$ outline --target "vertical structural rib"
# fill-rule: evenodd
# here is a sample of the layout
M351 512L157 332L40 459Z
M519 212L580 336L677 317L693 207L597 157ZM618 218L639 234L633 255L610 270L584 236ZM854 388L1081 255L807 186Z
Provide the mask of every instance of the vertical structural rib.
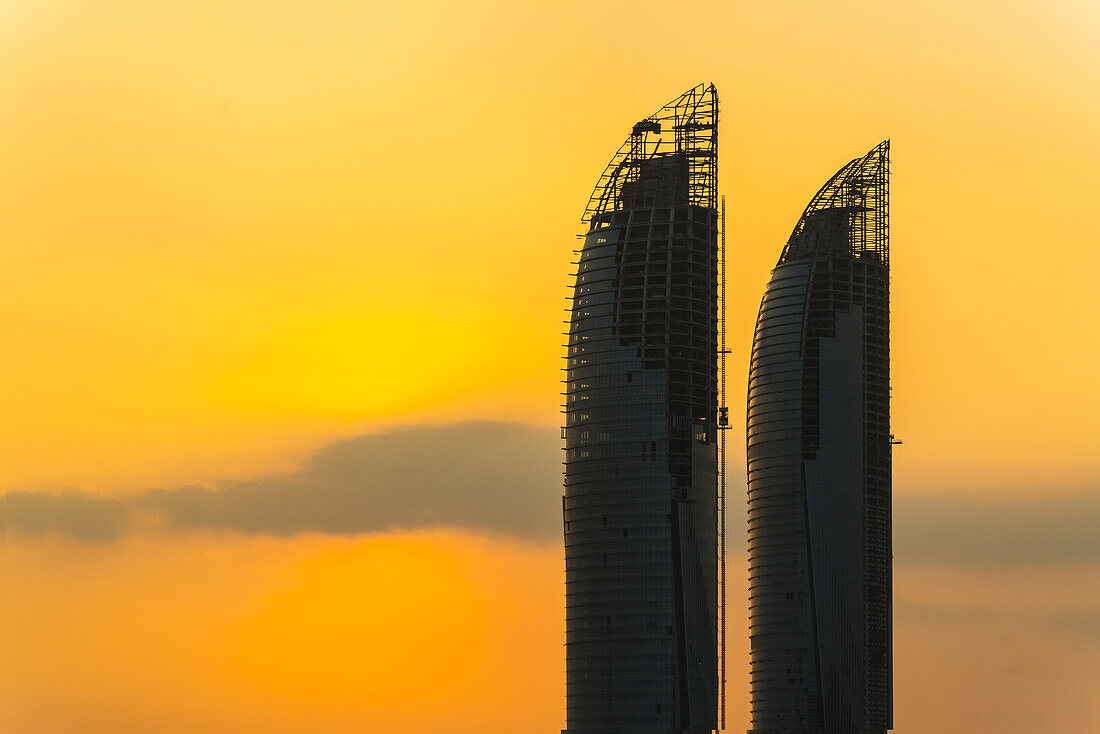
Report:
M588 228L578 262L569 327L566 384L564 523L566 566L566 611L567 725L569 734L708 733L717 726L717 270L718 266L717 157L718 98L715 87L699 85L637 124L600 178L583 218Z
M752 710L753 734L879 734L892 727L891 554L891 442L889 426L889 141L841 168L811 200L785 247L762 300L754 336L748 390L748 496Z

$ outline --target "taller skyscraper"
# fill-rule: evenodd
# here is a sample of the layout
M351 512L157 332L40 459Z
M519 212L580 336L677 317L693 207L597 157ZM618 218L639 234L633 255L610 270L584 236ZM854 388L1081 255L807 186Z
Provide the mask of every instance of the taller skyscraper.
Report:
M717 644L718 583L717 320L718 259L717 160L718 99L715 87L699 85L638 123L599 179L583 219L588 229L579 255L568 334L566 385L564 528L566 565L567 734L707 734L717 726L719 683Z
M761 304L752 349L748 394L748 495L752 712L753 734L881 734L892 727L891 440L889 422L889 141L843 167L813 197L790 237L772 274Z

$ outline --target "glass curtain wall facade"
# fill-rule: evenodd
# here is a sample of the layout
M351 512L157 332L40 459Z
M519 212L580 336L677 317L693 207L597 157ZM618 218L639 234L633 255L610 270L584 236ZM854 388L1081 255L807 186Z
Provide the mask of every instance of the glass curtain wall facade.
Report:
M755 330L749 374L747 451L752 711L753 734L881 734L892 727L891 438L889 424L889 256L888 140L838 171L812 199L785 247L764 294Z
M709 733L716 727L718 699L717 636L717 276L718 270L717 145L718 98L715 87L699 85L637 124L600 178L584 216L587 232L578 258L569 325L565 393L565 472L563 505L566 572L567 730L569 734Z

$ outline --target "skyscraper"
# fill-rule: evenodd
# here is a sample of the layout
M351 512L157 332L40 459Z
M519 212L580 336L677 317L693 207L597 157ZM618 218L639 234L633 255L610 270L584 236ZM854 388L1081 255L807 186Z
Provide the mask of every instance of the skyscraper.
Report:
M719 691L717 643L718 566L717 337L718 214L717 205L717 95L714 86L696 86L636 125L600 178L583 218L587 231L579 255L569 324L566 386L564 526L566 565L567 733L702 734L716 728Z
M891 518L891 440L889 422L889 141L843 167L813 197L786 244L762 299L753 342L748 391L748 495L752 717L754 734L879 734L892 727Z

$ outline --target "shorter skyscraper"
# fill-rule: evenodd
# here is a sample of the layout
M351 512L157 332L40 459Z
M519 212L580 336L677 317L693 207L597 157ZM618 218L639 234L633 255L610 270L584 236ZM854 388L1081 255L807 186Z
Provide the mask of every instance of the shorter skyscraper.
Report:
M748 391L748 494L751 669L753 734L881 734L892 727L891 440L889 422L889 141L841 168L812 199L787 242L762 299L754 337Z

